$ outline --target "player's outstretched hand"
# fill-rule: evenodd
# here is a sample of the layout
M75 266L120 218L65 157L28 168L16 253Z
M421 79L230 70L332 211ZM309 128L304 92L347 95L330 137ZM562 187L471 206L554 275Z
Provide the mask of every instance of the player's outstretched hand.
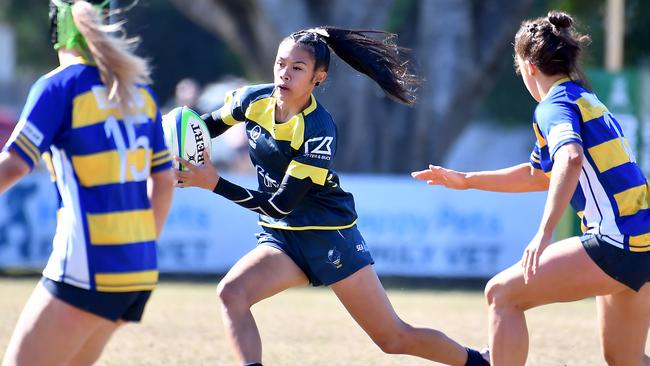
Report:
M467 189L468 187L465 173L460 172L433 165L429 165L429 169L413 172L412 171L411 176L416 179L425 181L430 185L441 185L453 189Z
M189 162L177 156L173 158L186 169L182 171L178 170L174 170L175 177L177 181L175 184L176 187L198 187L213 191L217 184L219 179L219 174L211 163L211 162L207 149L203 151L204 158L204 164L200 166L196 166Z

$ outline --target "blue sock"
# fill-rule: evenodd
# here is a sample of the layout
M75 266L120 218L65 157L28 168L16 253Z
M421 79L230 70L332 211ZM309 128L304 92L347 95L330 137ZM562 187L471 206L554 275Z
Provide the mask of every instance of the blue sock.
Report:
M244 364L243 366L264 366L260 363L246 363L248 364Z
M468 354L468 358L466 363L465 366L490 366L490 363L484 359L480 353L476 350L470 348L466 348Z

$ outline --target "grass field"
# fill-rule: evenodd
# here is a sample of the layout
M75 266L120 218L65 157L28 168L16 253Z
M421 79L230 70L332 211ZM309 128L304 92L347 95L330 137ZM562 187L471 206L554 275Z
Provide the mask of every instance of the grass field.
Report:
M266 365L299 365L304 366L333 365L400 365L409 366L433 364L410 356L393 356L383 354L351 319L328 288L301 288L291 290L256 305L253 309L261 331L264 348L264 361ZM223 333L215 290L216 284L163 281L149 303L143 322L139 325L128 325L119 330L108 346L98 364L107 366L148 365L235 365ZM532 340L528 365L604 365L599 351L594 300L585 300L577 303L552 305L530 311L527 317ZM435 327L464 344L480 347L486 344L486 310L481 291L411 290L391 288L388 293L396 309L403 319L415 325ZM3 353L18 315L37 279L17 279L0 277L0 348Z

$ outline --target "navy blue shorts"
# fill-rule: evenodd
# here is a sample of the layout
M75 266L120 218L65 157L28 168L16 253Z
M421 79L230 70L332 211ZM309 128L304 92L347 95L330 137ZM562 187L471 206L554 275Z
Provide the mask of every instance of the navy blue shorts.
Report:
M102 292L83 289L61 282L54 281L48 278L42 277L41 282L46 289L56 298L70 305L114 322L120 320L132 322L140 322L146 304L151 294L151 291L117 292Z
M347 277L369 264L375 264L361 234L355 224L352 228L337 230L306 230L302 231L284 230L263 227L264 231L256 235L258 239L258 245L267 245L278 249L287 254L305 274L313 286L330 285Z
M650 282L650 252L630 252L614 246L598 238L598 236L593 234L585 234L580 239L584 248L593 261L608 275L621 283L638 292L647 282Z

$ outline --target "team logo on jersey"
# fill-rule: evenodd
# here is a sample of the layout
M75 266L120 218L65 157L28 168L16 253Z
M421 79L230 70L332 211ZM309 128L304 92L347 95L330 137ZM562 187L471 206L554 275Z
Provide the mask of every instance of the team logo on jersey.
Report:
M328 251L328 255L327 256L328 258L327 263L331 264L333 266L337 269L340 269L343 265L341 259L341 252L334 248Z
M304 144L305 150L305 154L312 158L320 159L325 160L330 160L332 153L332 147L333 137L329 136L319 137L312 138L308 140Z
M248 141L250 146L254 149L256 148L256 143L259 138L261 135L261 128L259 125L255 125L249 132L248 130L249 139Z

